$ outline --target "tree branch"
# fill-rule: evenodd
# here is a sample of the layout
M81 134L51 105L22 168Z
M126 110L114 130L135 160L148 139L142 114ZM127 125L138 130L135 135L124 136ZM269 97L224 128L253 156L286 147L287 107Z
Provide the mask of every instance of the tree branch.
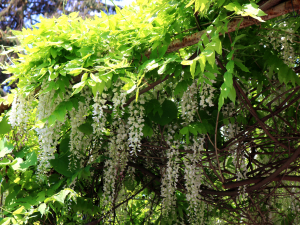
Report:
M300 9L300 0L292 0L292 3L291 1L285 2L270 9L264 13L269 14L260 18L266 21L294 11L295 9L296 11ZM206 29L201 31L185 37L182 41L180 40L176 40L171 43L168 48L167 53L174 52L182 48L196 44L201 40L201 36L206 33ZM257 20L252 18L243 18L243 22L240 24L239 29L245 28L255 24L259 24L261 22ZM228 24L228 33L235 31L241 19L236 19L234 20Z
M224 189L228 189L235 188L241 186L248 185L253 183L257 183L263 180L264 180L265 177L260 177L256 178L250 178L245 180L234 182L229 182L222 185ZM278 176L271 180L272 181L278 181L282 180L289 181L293 181L300 182L300 177L298 176Z

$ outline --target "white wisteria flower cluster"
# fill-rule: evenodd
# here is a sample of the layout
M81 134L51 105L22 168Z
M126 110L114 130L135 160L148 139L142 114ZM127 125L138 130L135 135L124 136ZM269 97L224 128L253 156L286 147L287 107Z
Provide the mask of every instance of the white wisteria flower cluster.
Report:
M202 82L200 85L201 92L200 93L200 100L199 104L201 108L212 107L214 106L213 101L215 88L210 84L205 82ZM217 82L213 80L212 80L209 81L213 84ZM215 74L213 75L217 76L217 74Z
M106 103L106 98L105 100L106 94L102 93L102 95L97 92L96 96L94 97L93 112L93 121L94 123L92 124L93 130L94 135L100 138L101 138L102 132L106 131L105 130L106 116L104 113L103 109L105 109L108 107L104 104Z
M204 149L204 139L205 139L204 135L200 135L196 137L195 136L193 142L189 146L185 145L185 150L191 149L193 153L188 153L184 159L185 171L184 169L185 174L186 186L186 197L190 204L189 207L189 212L190 222L196 224L202 224L204 217L204 210L203 201L201 201L201 197L200 193L201 191L200 186L202 183L203 179L202 156L201 151L205 150Z
M129 131L129 137L128 139L129 147L132 148L133 153L136 154L137 150L140 149L141 143L141 139L143 135L142 131L144 126L144 111L145 109L143 105L145 102L144 96L140 96L139 98L139 102L133 102L128 106L130 115L128 119Z
M194 116L198 107L197 98L197 92L198 90L197 85L195 80L187 89L184 93L182 97L181 103L182 117L188 123L193 122L194 120Z
M233 103L229 103L231 104L224 105L221 110L223 115L224 119L228 119L230 122L226 125L224 125L221 129L221 131L225 139L225 140L229 140L235 137L240 132L241 128L239 124L237 122L233 123L232 124L232 119L236 120L233 116L232 112L233 112L234 107ZM230 148L230 150L234 150L236 147L236 145L232 145L228 148Z
M174 140L174 136L175 132L174 128L171 127L173 126L168 126L169 132L168 131L168 136L166 137L166 141L169 146L169 148L166 153L168 160L165 170L164 174L162 174L161 189L161 196L163 197L162 204L162 208L163 214L164 216L168 216L175 213L176 201L176 194L175 192L177 188L178 176L179 164L177 163L178 159L179 149L179 141Z
M47 172L50 167L50 160L55 158L54 155L60 134L59 132L64 122L57 121L49 127L49 124L47 120L42 128L35 128L38 134L40 147L40 153L38 156L39 163L37 167L37 170L40 175L40 180L43 180L43 174ZM48 117L53 113L56 108L62 101L59 95L54 99L55 94L55 90L50 91L50 92L39 95L38 112L38 121ZM65 119L66 121L66 116Z
M110 206L115 198L115 191L116 179L122 179L124 170L127 162L127 149L126 145L128 137L127 133L127 129L120 119L113 122L112 127L111 127L116 133L111 135L111 142L109 143L107 157L110 159L105 161L104 181L104 185L103 190L105 198L104 205Z
M118 89L118 85L119 87L122 83L120 82L118 83L116 83L114 90L113 88L114 95L112 99L112 101L114 105L113 111L114 115L114 118L117 118L119 116L123 116L124 114L124 106L126 102L126 99L127 93L121 89Z
M185 171L184 169L185 175L184 174L185 179L186 197L189 204L188 210L189 212L188 217L189 215L189 221L193 224L202 224L203 218L204 209L202 205L203 205L201 200L200 191L201 191L200 186L202 182L202 168L198 167L196 162L193 156L193 154L187 154L187 155L184 160Z
M274 50L281 49L280 53L285 64L292 68L295 66L295 52L293 46L295 35L295 24L292 20L292 24L287 24L290 22L286 21L283 21L283 22L279 24L278 28L282 31L279 39L278 34L278 30L275 29L268 32L270 43L273 46Z
M19 126L22 124L26 124L28 122L29 116L29 112L31 108L31 106L30 106L33 100L33 95L31 94L26 97L23 95L19 93L16 93L13 100L12 105L11 111L9 113L9 123L10 123L12 127Z
M92 135L85 135L83 132L79 131L78 127L86 122L86 118L88 114L92 93L91 92L87 87L82 93L81 91L81 95L84 99L84 103L83 101L79 101L78 104L78 110L76 110L74 106L69 114L70 114L71 133L70 136L70 152L72 153L70 156L71 160L75 165L78 160L80 163L82 167L83 161L84 160L80 160L84 157L84 150L86 149L92 138ZM69 165L70 169L74 166L71 162Z

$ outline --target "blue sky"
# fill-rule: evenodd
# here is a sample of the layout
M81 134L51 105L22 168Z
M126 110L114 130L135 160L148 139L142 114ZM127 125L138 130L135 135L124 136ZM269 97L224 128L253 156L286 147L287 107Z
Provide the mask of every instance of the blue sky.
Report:
M120 1L114 1L116 5L123 7L127 5L129 5L136 0L122 0ZM111 1L110 0L106 0L106 3L110 5L112 5ZM103 2L105 2L104 0Z
M116 5L122 7L129 5L134 2L136 1L134 0L114 0L110 1L112 0L102 0L103 3L109 5L113 6L115 4ZM32 18L36 20L36 21L40 21L39 18L40 15L32 15ZM25 27L27 28L31 27L30 21L25 21ZM115 3L113 4L112 1Z
M120 7L123 8L125 6L129 5L133 2L135 2L135 0L102 0L102 3L112 6L114 5L114 4ZM111 12L109 9L109 14L114 14L112 10ZM99 15L97 12L96 15L100 16L100 12ZM105 9L104 12L106 12ZM113 5L113 1L114 3Z

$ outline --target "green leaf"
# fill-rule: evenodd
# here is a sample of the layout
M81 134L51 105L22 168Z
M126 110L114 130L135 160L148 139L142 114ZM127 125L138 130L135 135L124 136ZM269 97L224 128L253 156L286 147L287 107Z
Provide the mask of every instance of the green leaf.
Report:
M0 166L3 167L11 164L11 161L9 159L5 158L3 158L0 162Z
M84 83L86 82L82 81L78 83L73 86L73 89L79 88L84 86L86 84Z
M193 62L190 67L190 70L193 80L195 75L196 62L198 61L194 60L193 61Z
M166 71L167 65L168 64L164 64L159 68L158 73L158 74L162 74Z
M101 95L104 89L105 85L106 85L104 81L100 82L102 83L98 83L94 86L92 88L93 95L96 96L97 92Z
M180 133L184 135L188 133L189 131L189 130L188 126L185 127L180 130Z
M8 118L9 117L5 116L1 119L3 120L0 122L0 135L5 134L9 132L10 132L11 128L11 124L10 126Z
M233 54L234 54L234 50L232 50L227 56L227 60L232 60Z
M226 72L225 71L224 78L224 82L226 86L230 89L232 88L233 84L233 78L232 73Z
M233 73L234 65L234 60L233 62L232 60L228 62L226 66L226 68L227 72L232 73Z
M180 204L177 208L177 210L179 214L180 218L183 218L183 212L182 207Z
M162 43L159 41L158 41L154 42L154 43L151 48L153 49L151 50L154 50Z
M124 181L124 185L126 188L127 189L131 191L133 191L135 188L135 181L133 180L129 177L129 178Z
M217 39L214 39L215 43L215 51L219 54L221 55L222 53L222 44L219 38L215 38Z
M222 54L222 45L218 35L215 35L211 40L211 42L206 46L209 47L215 51L219 54Z
M88 77L88 73L84 73L81 78L81 81L85 81Z
M34 151L30 153L29 153L26 158L26 161L25 161L21 163L20 164L20 168L22 169L26 169L31 166L37 165L37 156L35 152Z
M265 21L260 18L260 16L268 15L263 12L263 11L258 8L260 7L253 2L248 3L250 4L245 4L243 5L243 9L241 11L237 12L239 14L243 16L250 16L262 22L264 22Z
M163 45L162 47L158 48L158 57L161 58L163 57L166 52L168 48L168 45Z
M161 107L159 101L157 99L153 99L149 101L145 104L145 109L147 114L156 113L154 112L160 111L158 110L162 108ZM161 113L162 115L162 111L161 109Z
M45 214L47 206L45 203L44 203L40 204L40 206L38 207L38 211L40 212L42 216Z
M59 73L55 71L53 71L49 72L50 76L49 77L49 81L53 80L58 77Z
M191 6L195 1L196 0L192 0L185 6L186 8Z
M7 217L2 220L0 222L1 225L6 225L17 224L15 223L14 223L13 219L15 219L11 217Z
M84 46L86 47L82 47L77 51L81 53L81 57L83 57L92 53L94 53L93 47L89 46Z
M11 164L13 169L16 170L22 170L21 165L23 163L23 159L21 158L15 158L17 159L13 160L12 164Z
M57 54L57 52L56 48L53 48L53 46L50 50L50 52L53 58L56 58Z
M194 60L184 60L180 63L183 65L192 65L193 61Z
M55 124L56 120L56 117L54 115L50 115L48 118L48 122L49 126L53 126L51 125Z
M221 94L219 97L218 106L218 111L220 111L224 103L224 98Z
M169 100L165 100L162 105L162 106L155 104L158 105L154 108L153 108L147 104L146 109L149 113L148 112L148 117L153 121L163 126L169 123L176 118L177 118L177 108L174 102L173 102ZM148 102L154 102L154 100L152 100ZM162 114L160 113L161 111L159 110L162 110Z
M13 214L14 215L20 214L24 214L26 211L24 207L25 206L21 206L21 207L14 211Z
M69 51L71 51L73 49L71 45L69 44L63 44L62 47Z
M178 82L177 86L176 86L174 91L174 95L181 94L187 90L188 86L187 82L183 80L183 81Z
M173 119L177 118L177 107L173 101L169 100L165 100L162 105L163 113L164 118L162 118L166 120L160 124L163 125L170 123Z
M11 153L14 147L13 145L6 140L6 138L4 138L0 140L0 158L4 157L7 154Z
M153 134L153 129L149 126L146 124L145 124L142 131L145 137L146 136L147 136L151 138Z
M204 33L201 37L201 39L204 45L207 46L209 44L209 40L206 33Z
M209 64L213 67L214 67L215 61L215 53L214 51L209 49L205 49L205 52L204 50L203 54L206 58Z
M93 128L91 124L92 123L87 123L89 122L85 123L79 126L78 129L78 130L87 135L91 135L93 132Z
M70 139L69 135L66 135L61 141L59 146L59 150L61 154L62 153L65 154L69 152L70 148Z
M228 88L225 83L224 82L221 86L221 93L220 97L221 95L224 99L227 98L228 95L231 89L231 88L232 87Z
M278 67L279 71L278 72L278 79L280 82L281 83L286 83L286 75L288 74L289 70L288 66L287 66L284 64L279 64Z
M70 163L70 158L69 160L70 153L68 152L64 154L60 156L59 157L56 153L55 159L50 160L50 163L54 170L63 175L67 177L71 177L73 175L73 171L70 171L69 165ZM74 170L77 168L71 168Z
M223 7L229 11L233 11L237 12L241 10L242 7L241 6L238 2L234 2L230 3L227 5Z
M195 7L195 12L203 12L206 8L208 2L209 4L209 0L196 0Z
M205 72L204 75L208 78L212 80L215 80L216 78L216 76L212 73L208 71L209 72Z
M236 96L236 92L234 87L233 86L230 90L229 95L228 93L228 97L233 103L234 104L235 104Z
M187 133L185 137L186 137L186 144L189 144L190 143L189 138L189 133Z
M182 66L181 65L177 65L175 68L174 75L175 77L179 77L181 74L182 70Z
M66 109L69 111L71 111L73 107L73 103L70 101L66 101L68 102L65 102Z
M59 193L53 196L54 199L59 202L63 204L64 204L65 199L67 195L71 192L70 189L66 189L59 192Z
M66 105L64 104L60 104L53 113L53 114L56 118L58 120L62 122L64 122L66 113L67 112L66 109Z
M201 68L202 74L204 71L206 62L206 58L204 54L202 52L199 57L199 61Z
M234 42L230 45L233 47L238 40L246 36L246 34L240 34L242 35L238 35L237 38L236 36Z
M82 90L86 83L86 81L82 81L78 83L73 86L73 89L75 89L73 93L71 94L74 95L78 93Z
M196 136L197 134L197 132L195 128L190 125L188 126L189 132L190 132Z
M134 89L135 91L136 85L132 82L128 83L127 83L121 88L126 91L128 92L126 93L131 93Z
M243 71L246 72L250 72L248 68L237 59L236 58L233 60L235 64L236 65Z
M98 76L96 76L92 73L91 72L90 76L92 79L93 80L98 83L101 83L101 81Z
M152 59L154 60L149 60L145 61L141 67L140 66L141 71L143 69L147 69L145 70L150 71L160 66L161 64L162 66L163 61L161 61L157 59Z

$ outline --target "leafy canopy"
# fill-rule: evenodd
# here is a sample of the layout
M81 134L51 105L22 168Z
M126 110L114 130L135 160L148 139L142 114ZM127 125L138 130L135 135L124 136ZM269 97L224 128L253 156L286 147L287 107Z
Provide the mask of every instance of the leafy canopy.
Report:
M300 82L298 72L298 17L287 20L280 20L259 9L256 1L237 0L233 1L195 0L189 1L151 0L138 2L121 10L116 8L117 14L109 16L102 12L101 18L83 19L76 13L50 19L44 19L32 29L25 29L15 34L22 44L10 50L19 53L19 58L4 67L8 73L15 74L7 81L17 82L18 88L8 97L12 108L3 115L0 125L0 150L2 219L1 224L17 223L44 224L85 224L89 222L104 224L174 224L179 222L192 224L253 223L261 224L296 223L299 219L297 194L299 177L298 171L299 137L298 112ZM281 4L270 10L284 12L293 10L286 4ZM294 1L294 7L299 7L298 1Z

